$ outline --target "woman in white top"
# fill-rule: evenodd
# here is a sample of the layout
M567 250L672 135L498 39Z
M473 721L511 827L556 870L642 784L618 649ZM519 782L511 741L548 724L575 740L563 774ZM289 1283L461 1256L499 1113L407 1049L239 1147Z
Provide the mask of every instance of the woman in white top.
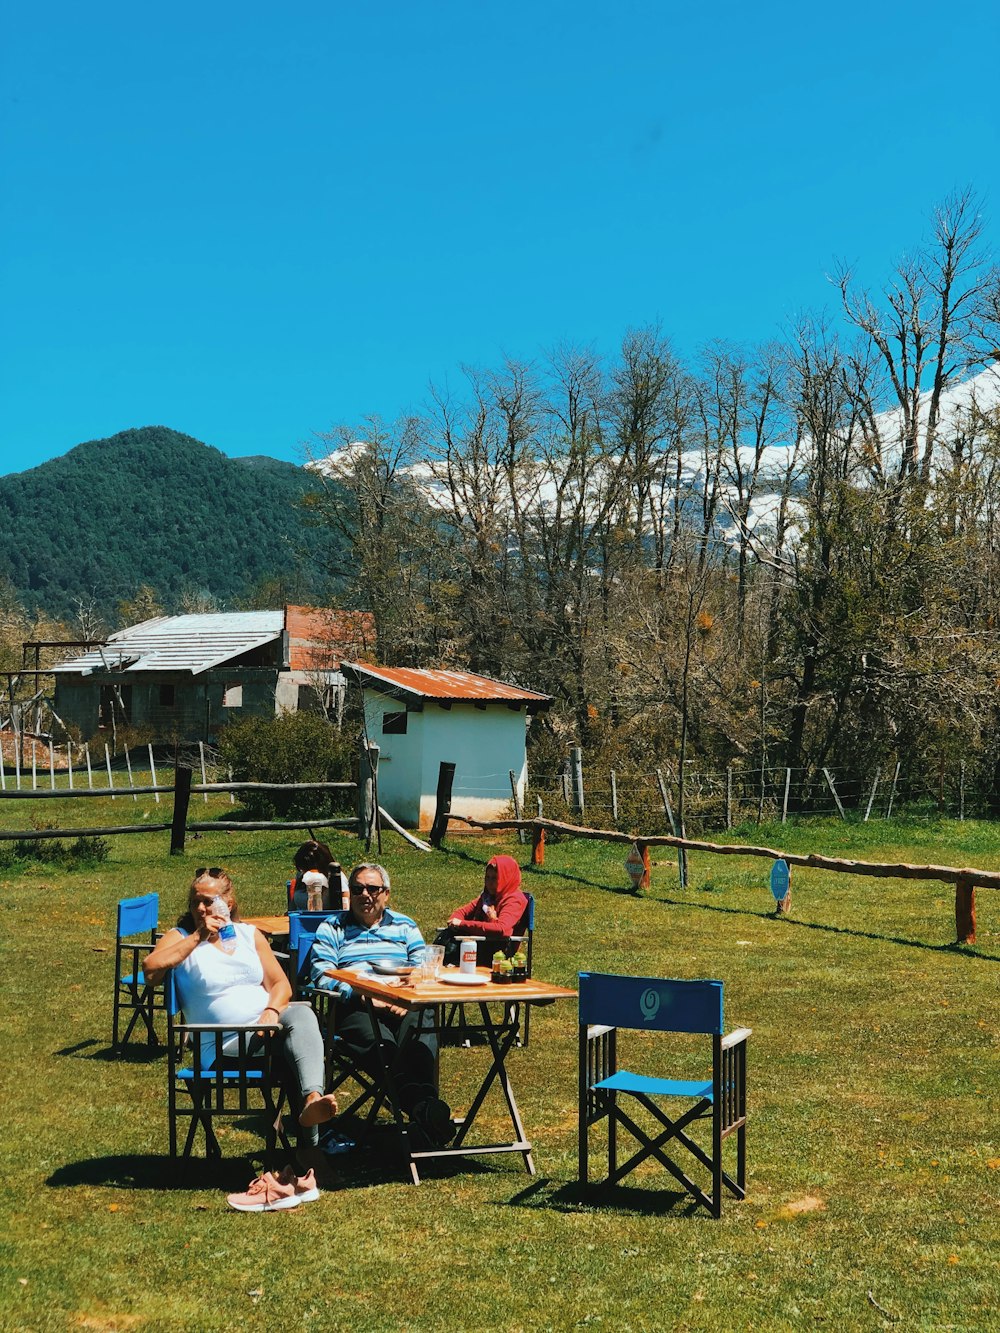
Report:
M280 1024L281 1030L280 1050L289 1077L285 1082L294 1108L299 1110L298 1156L303 1167L322 1167L325 1160L318 1147L318 1125L331 1118L338 1108L334 1096L324 1094L324 1048L315 1013L307 1004L290 1005L292 989L266 938L254 927L239 922L239 911L229 874L217 866L198 872L189 890L188 910L176 927L166 933L146 958L143 969L146 981L155 986L173 968L180 1002L186 1019L191 1023ZM226 903L236 931L236 945L231 953L222 948L218 932L227 922L216 906L220 900ZM224 1041L223 1050L235 1049L238 1039L235 1034Z

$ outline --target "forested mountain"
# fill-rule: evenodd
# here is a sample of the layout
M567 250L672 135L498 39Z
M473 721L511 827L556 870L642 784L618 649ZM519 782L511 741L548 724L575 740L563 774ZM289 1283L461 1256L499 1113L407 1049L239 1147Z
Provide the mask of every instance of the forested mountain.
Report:
M27 607L70 621L85 607L117 624L119 603L131 600L142 587L154 591L164 611L215 604L226 607L266 589L272 597L309 602L326 594L324 567L331 538L319 541L305 529L296 506L312 484L307 470L272 458L230 459L218 450L169 428L157 426L125 431L107 439L80 444L66 454L27 471L0 477L0 579L7 579Z

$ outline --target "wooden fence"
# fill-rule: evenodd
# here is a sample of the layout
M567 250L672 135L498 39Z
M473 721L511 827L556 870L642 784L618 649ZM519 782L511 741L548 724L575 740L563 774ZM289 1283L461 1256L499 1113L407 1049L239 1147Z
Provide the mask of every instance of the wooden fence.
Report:
M183 853L187 833L217 831L300 830L337 828L350 830L369 841L378 820L378 808L370 789L353 782L271 783L229 781L193 783L191 767L177 765L172 785L148 784L123 787L55 787L36 789L6 787L0 791L0 800L48 800L149 795L173 797L172 817L162 822L146 822L136 825L125 825L0 831L0 841L29 841L54 838L114 836L171 831L170 854ZM345 818L322 817L305 820L188 820L190 796L242 792L247 791L302 792L310 791L352 792L358 795L358 814Z
M649 848L655 846L676 848L681 859L688 851L729 856L751 856L784 861L791 866L882 878L900 878L952 883L955 888L956 943L975 943L975 887L1000 889L1000 873L973 868L897 863L877 863L832 857L814 853L798 854L767 847L740 844L724 845L670 835L638 836L614 830L590 828L547 819L510 819L483 821L448 813L447 822L457 821L482 830L522 830L532 834L532 864L544 864L545 835L547 831L561 835L636 846L645 868L639 888L649 888Z

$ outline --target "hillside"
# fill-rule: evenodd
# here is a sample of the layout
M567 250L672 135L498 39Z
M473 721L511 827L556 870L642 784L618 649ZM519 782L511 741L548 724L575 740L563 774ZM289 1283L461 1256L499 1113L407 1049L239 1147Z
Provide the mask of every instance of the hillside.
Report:
M0 477L0 578L7 576L26 605L58 617L71 616L82 598L113 619L118 601L132 597L142 583L155 587L166 611L176 610L184 597L208 595L224 605L247 595L267 579L302 601L324 596L326 533L321 543L306 544L295 505L312 483L306 470L278 460L261 458L230 459L214 448L168 428L157 426L125 431L107 439L80 444L66 454L28 471Z

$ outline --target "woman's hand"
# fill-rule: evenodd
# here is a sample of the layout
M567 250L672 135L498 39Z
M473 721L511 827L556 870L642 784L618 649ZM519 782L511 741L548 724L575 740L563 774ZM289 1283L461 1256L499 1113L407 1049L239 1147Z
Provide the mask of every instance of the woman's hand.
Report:
M490 904L483 905L483 912L486 919L492 921L497 921L497 912L494 906Z
M462 917L454 916L448 919L447 925L452 926L459 926L463 924Z
M226 918L221 916L214 912L207 911L197 929L198 937L203 941L215 942L218 938L219 932L226 923Z
M280 1016L280 1011L275 1005L269 1005L264 1008L258 1018L258 1022L265 1023L270 1027L277 1024ZM260 1029L256 1035L263 1037L265 1032Z

